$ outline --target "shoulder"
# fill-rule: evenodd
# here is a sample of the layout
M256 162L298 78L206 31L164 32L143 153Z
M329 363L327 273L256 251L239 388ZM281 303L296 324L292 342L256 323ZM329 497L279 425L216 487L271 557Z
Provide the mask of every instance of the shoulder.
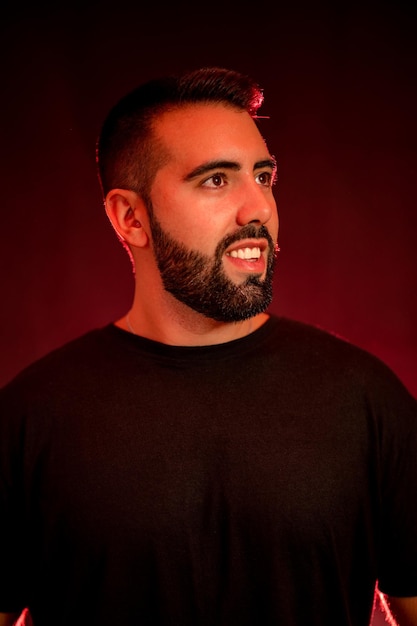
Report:
M129 355L129 334L111 325L90 331L50 352L24 369L0 390L0 440L15 442L15 447L19 448L23 433L34 440L47 436L51 429L66 423L81 423L95 414L102 414L109 406L116 405L120 389L118 382L128 380L130 361L126 362L125 355Z
M368 367L372 365L384 365L379 359L370 353L352 343L347 339L336 333L324 328L292 319L281 317L271 316L269 325L270 337L273 346L283 352L294 354L298 358L303 357L309 361L325 364L334 359L344 367L351 362L364 363Z
M67 380L82 379L95 366L103 362L106 354L114 354L119 339L117 330L110 324L104 327L92 330L56 348L29 365L20 372L0 390L0 397L12 397L26 394L35 395L60 386Z
M383 403L387 397L397 396L403 401L408 396L411 405L415 405L416 401L405 387L400 379L387 364L374 354L354 344L347 339L332 331L291 319L272 316L270 320L270 340L268 345L283 359L291 370L306 381L323 381L324 387L328 389L337 384L345 389L356 389L357 393L377 398Z

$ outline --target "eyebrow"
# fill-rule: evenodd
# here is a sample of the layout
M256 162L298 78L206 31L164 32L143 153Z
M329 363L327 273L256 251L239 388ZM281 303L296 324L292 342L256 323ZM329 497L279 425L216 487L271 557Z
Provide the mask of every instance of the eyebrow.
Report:
M223 169L237 171L241 170L241 166L238 162L223 160L211 160L200 165L184 176L184 181L190 181L195 178L217 169ZM274 158L269 158L255 163L253 169L255 170L267 167L276 170L276 162Z

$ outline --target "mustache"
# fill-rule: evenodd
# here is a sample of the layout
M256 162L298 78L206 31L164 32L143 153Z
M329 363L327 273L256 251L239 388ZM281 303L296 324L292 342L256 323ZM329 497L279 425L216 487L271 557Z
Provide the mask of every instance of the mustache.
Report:
M234 243L244 239L266 239L267 241L270 252L273 256L279 250L278 245L274 243L271 235L268 230L264 225L256 226L253 224L248 224L235 232L225 237L218 245L216 250L217 254L222 255L227 248Z

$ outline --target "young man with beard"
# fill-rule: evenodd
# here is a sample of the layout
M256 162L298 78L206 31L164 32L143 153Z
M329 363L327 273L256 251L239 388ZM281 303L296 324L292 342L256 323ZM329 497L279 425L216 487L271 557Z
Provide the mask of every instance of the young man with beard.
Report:
M105 119L96 154L108 217L135 265L135 294L130 312L114 324L88 333L30 366L3 390L1 409L1 535L0 624L10 624L21 609L29 606L35 626L63 625L300 626L367 626L371 618L375 585L387 596L402 626L417 626L417 404L396 377L376 358L323 331L267 314L278 238L278 216L272 191L276 166L255 121L263 94L250 78L226 69L206 68L179 77L146 83L120 101Z

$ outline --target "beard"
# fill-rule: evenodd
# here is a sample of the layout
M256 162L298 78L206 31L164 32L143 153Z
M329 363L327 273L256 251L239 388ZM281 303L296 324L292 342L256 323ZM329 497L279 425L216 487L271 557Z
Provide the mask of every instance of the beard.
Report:
M235 233L222 239L217 246L213 258L188 248L171 237L167 232L163 230L150 205L148 209L153 242L154 253L164 288L178 300L200 314L219 322L237 322L245 320L265 311L272 301L273 291L273 276L277 249L266 226L257 227L252 224L247 225ZM244 238L265 238L268 243L268 255L265 277L249 276L240 284L235 284L226 274L223 267L223 256L226 249L232 244Z

